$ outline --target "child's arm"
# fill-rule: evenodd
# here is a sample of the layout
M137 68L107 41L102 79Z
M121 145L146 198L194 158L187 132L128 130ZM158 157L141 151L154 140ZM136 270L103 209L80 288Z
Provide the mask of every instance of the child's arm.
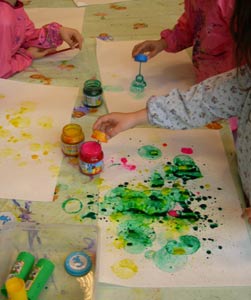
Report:
M45 49L49 49L56 48L61 45L65 41L71 48L77 48L81 49L83 40L82 36L76 29L70 28L65 27L58 23L54 22L47 24L40 28L35 28L33 22L29 18L27 14L25 19L26 25L26 29L25 40L23 44L24 48L35 47Z
M193 45L194 35L194 30L192 24L190 24L194 21L189 19L191 19L188 14L189 6L189 1L185 1L185 11L178 20L177 23L172 30L170 29L166 29L161 32L161 38L165 40L167 45L166 51L171 52L178 52L185 49L190 47Z
M194 86L186 92L181 92L176 89L172 90L167 96L154 96L149 99L147 104L147 108L131 113L112 113L99 117L92 129L103 131L110 138L125 130L147 122L157 126L172 129L188 129L202 126L216 120L239 115L247 95L245 88L249 86L250 82L248 70L239 72L241 77L237 78L236 70L219 75L206 80L199 84ZM244 90L239 89L240 79Z
M98 130L105 133L108 139L113 137L121 132L134 127L141 124L147 123L147 110L143 109L138 111L130 113L112 113L99 117L93 126L93 130Z

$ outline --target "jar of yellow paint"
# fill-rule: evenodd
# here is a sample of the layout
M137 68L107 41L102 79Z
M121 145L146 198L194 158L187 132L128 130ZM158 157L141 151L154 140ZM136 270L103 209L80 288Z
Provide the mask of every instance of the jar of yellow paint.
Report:
M62 131L61 140L62 150L65 155L70 156L78 156L79 152L80 145L84 142L84 134L82 129L80 125L73 123L71 123L64 126Z

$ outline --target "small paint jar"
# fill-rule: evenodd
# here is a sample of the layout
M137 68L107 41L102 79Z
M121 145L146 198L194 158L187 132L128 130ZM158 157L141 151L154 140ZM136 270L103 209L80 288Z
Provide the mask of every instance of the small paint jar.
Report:
M103 159L103 152L101 146L98 142L94 141L89 141L83 143L80 148L79 159L79 163L81 171L86 175L94 175L98 174L102 171L104 166Z
M83 91L84 98L83 103L86 106L91 108L95 108L99 107L102 103L102 96L103 90L101 84L102 83L98 80L94 80L90 79L90 80L85 81Z
M78 156L81 143L84 141L84 134L80 125L72 123L64 126L62 131L61 140L61 144L62 150L65 155L72 156Z

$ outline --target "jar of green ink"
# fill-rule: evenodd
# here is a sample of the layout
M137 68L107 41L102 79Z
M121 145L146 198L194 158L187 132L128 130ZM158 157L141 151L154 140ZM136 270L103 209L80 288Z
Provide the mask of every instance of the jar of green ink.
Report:
M102 86L100 81L96 79L91 79L86 81L85 80L83 91L84 97L83 104L88 107L92 108L96 108L100 106L102 103L102 95L103 91Z

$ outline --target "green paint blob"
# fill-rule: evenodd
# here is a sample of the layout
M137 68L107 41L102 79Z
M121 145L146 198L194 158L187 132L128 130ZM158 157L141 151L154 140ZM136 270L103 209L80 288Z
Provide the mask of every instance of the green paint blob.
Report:
M152 246L152 242L155 240L156 236L155 231L151 228L150 228L148 224L145 224L139 220L127 220L129 221L122 222L118 227L118 238L123 240L125 243L125 250L130 253L135 254L143 252L147 247L151 247Z
M75 198L69 198L62 203L62 207L65 212L69 214L76 214L82 210L83 206L82 202L79 199Z
M96 219L96 214L94 212L90 212L85 215L82 215L81 218L83 219L88 218L92 219Z
M99 206L101 214L110 215L113 213L122 212L143 213L150 216L157 215L166 215L167 212L173 208L176 202L180 203L189 199L189 194L186 189L170 188L164 188L160 190L150 190L138 191L126 188L127 187L116 187L108 192L104 197L104 201Z
M176 272L184 268L185 265L187 264L188 256L184 255L172 255L168 253L166 247L164 247L154 253L153 260L154 264L161 270L166 272L170 272L171 273Z
M190 255L194 253L199 249L201 245L199 240L197 237L189 235L183 235L185 236L181 236L178 241L174 240L171 240L167 242L166 246L165 246L168 253L174 255Z
M115 92L123 92L124 90L125 89L121 86L117 86L105 85L104 87L103 85L103 89L104 91Z
M164 169L166 179L169 180L177 180L175 179L180 178L182 179L184 183L189 180L203 177L200 171L200 170L191 157L187 155L179 155L174 158L173 163L174 164L166 164L163 169Z
M218 227L218 224L216 223L212 223L211 225L210 223L210 228L212 228L213 229Z
M164 181L163 177L158 172L154 172L151 176L150 181L150 186L153 187L163 187L165 182Z
M162 153L160 149L154 146L150 145L144 145L138 149L138 154L143 158L150 160L154 160L159 159L162 155Z
M130 91L133 93L141 93L145 90L144 89L147 85L144 79L143 75L139 74L138 74L131 84Z

